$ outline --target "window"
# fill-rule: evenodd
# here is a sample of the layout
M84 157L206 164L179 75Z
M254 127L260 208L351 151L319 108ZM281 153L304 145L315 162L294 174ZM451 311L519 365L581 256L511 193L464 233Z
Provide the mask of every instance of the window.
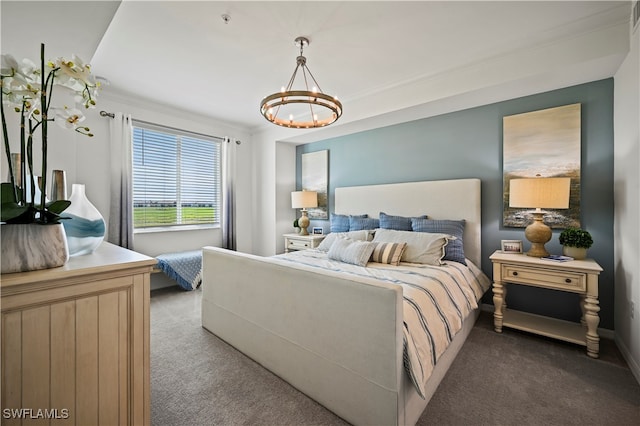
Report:
M214 138L158 126L134 123L133 134L133 205L134 229L161 227L161 228L219 224L220 218L220 164L220 142Z

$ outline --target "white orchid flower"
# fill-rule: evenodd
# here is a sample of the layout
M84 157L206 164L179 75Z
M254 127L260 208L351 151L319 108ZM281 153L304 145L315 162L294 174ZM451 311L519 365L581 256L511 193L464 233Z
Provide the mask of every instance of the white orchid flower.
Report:
M22 60L21 65L19 69L19 74L25 78L25 80L32 82L39 82L41 73L40 68L33 62L26 58Z
M90 65L84 63L80 58L75 55L72 55L72 60L68 61L63 58L58 58L54 61L52 61L52 65L59 69L60 73L58 74L59 84L63 85L77 91L83 90L86 86L94 86L95 82L91 74Z
M19 65L16 59L12 55L8 54L2 54L1 57L0 74L4 77L8 77L13 76L15 72L19 69Z
M13 87L24 86L31 86L40 85L40 72L32 61L24 58L20 65L11 55L3 55L2 60L3 60L2 71L3 80L11 79L11 83Z
M70 108L65 106L62 108L54 108L54 120L60 127L68 129L74 129L78 128L81 122L85 120L85 117L80 110L75 108Z
M28 102L30 105L25 109L31 111L26 115L31 116L39 107L40 99L39 86L33 87L23 84L11 77L6 77L2 79L3 104L15 108L19 111L22 110L23 102Z

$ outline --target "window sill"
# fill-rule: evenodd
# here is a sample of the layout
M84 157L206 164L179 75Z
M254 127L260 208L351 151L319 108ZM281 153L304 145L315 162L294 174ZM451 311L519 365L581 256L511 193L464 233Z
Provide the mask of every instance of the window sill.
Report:
M159 233L170 232L193 231L200 230L217 229L221 228L219 224L211 224L207 225L187 225L183 226L161 227L154 227L146 228L134 229L133 233L136 234Z

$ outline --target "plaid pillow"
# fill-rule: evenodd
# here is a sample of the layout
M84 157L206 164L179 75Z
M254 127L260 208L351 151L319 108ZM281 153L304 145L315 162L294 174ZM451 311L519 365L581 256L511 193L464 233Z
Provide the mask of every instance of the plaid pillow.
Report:
M354 216L349 216L349 231L366 230L371 230L379 228L379 219L375 218L362 217Z
M380 212L379 215L380 228L387 229L407 231L412 231L411 222L412 217L408 217L400 216L389 215L383 212ZM429 216L425 215L417 217L420 218L425 219Z
M350 224L350 217L358 218L366 218L368 214L358 215L344 215L332 213L330 215L330 232L348 232Z

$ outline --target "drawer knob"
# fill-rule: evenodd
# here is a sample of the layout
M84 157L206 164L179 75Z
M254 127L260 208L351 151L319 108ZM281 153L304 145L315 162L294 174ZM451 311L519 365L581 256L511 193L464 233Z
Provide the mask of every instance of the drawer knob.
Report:
M512 275L515 276L519 275L518 274L518 272L517 271L513 271Z
M308 247L308 243L305 243L304 246L307 247Z
M573 281L569 278L566 278L565 281L566 283L570 283Z

